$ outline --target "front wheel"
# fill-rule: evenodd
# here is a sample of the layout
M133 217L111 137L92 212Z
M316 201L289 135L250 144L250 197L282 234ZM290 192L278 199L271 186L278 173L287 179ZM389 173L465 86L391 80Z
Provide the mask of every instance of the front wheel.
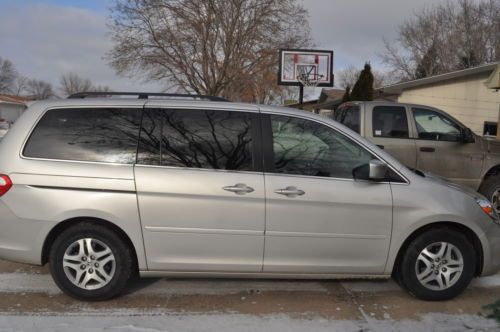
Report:
M482 194L491 202L497 213L500 213L500 176L492 176L484 180L479 189L479 192Z
M130 249L116 234L106 227L92 223L82 223L71 227L62 232L56 239L50 250L50 269L53 279L61 290L67 294L80 300L98 301L113 298L122 292L130 278L133 264Z
M474 253L474 247L464 235L456 231L447 229L437 229L423 233L411 242L403 256L398 270L399 278L410 293L418 298L425 300L447 300L453 298L463 292L473 278L476 265L476 261Z

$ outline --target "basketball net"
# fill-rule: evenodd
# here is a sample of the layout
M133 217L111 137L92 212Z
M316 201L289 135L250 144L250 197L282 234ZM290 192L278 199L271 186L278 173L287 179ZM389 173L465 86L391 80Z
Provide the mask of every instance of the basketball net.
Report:
M317 87L320 81L324 76L307 70L307 69L304 65L303 67L299 67L297 68L298 72L297 79L304 87Z

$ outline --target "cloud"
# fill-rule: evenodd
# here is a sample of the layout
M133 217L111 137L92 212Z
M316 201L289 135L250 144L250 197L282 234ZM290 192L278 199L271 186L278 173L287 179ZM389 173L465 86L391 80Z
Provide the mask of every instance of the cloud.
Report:
M95 84L108 85L115 90L137 90L160 91L160 86L155 83L146 84L128 78L118 77L103 58L112 46L106 25L107 12L103 10L101 1L98 6L94 0L89 1L84 9L81 2L70 0L45 0L41 2L29 1L0 0L0 31L0 56L12 60L21 73L30 77L49 81L58 87L60 74L74 71L81 76L92 80ZM335 69L340 69L352 64L361 68L365 61L371 61L376 70L383 67L378 54L383 51L383 36L391 40L396 37L398 26L405 20L411 17L412 12L447 0L300 0L308 10L313 37L319 48L335 50Z
M14 62L19 72L31 78L47 80L58 87L60 74L71 72L75 72L83 77L91 79L95 84L107 85L116 90L147 90L156 91L160 88L155 84L146 84L126 78L118 77L103 58L112 45L106 29L106 13L73 7L48 4L35 4L29 2L23 5L17 4L4 6L0 12L0 56L10 59Z
M332 49L335 53L335 69L340 69L349 65L354 65L361 68L365 61L371 61L375 67L382 67L381 60L378 55L384 50L383 39L394 40L397 35L398 26L411 17L413 13L426 7L445 2L445 0L333 0L301 0L304 7L308 9L313 37L318 47L325 49Z

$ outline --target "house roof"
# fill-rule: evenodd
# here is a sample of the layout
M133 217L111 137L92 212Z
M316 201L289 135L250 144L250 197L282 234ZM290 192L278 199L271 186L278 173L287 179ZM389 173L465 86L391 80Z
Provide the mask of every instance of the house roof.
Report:
M487 64L480 66L466 69L433 76L415 80L394 84L383 87L378 89L380 91L391 94L400 94L403 90L407 89L431 84L453 79L455 79L477 74L486 73L491 73L500 66L500 62L493 63Z
M18 105L22 105L26 106L28 102L32 101L31 100L27 98L19 96L8 95L4 94L0 94L0 103L4 103Z

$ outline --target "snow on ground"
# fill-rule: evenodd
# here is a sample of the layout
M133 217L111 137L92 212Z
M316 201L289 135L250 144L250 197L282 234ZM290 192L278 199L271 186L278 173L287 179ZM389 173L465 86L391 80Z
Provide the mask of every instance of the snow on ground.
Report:
M411 320L394 321L390 320L372 320L364 321L328 320L323 318L307 319L294 319L284 315L259 316L218 314L206 315L157 315L137 316L130 312L116 312L112 314L91 316L66 315L62 316L0 316L0 332L29 331L46 332L50 331L97 332L104 331L143 332L170 331L168 332L211 331L223 332L228 331L240 332L249 331L271 331L276 332L285 331L289 332L302 331L315 332L326 331L330 332L341 331L364 331L383 332L400 331L423 332L434 331L438 332L465 331L500 331L496 322L476 316L462 315L449 315L431 314L423 316L421 321Z

